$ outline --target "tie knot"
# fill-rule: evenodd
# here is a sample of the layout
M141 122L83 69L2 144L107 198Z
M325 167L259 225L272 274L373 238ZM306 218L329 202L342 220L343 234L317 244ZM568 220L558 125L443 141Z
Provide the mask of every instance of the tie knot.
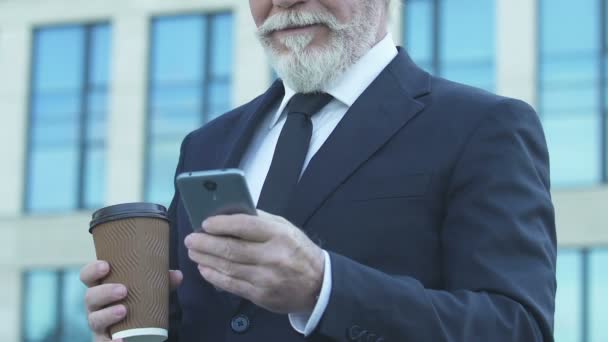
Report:
M292 114L297 113L310 117L314 115L324 107L331 101L333 97L326 93L317 93L305 94L299 93L294 95L288 104L287 107L288 114Z

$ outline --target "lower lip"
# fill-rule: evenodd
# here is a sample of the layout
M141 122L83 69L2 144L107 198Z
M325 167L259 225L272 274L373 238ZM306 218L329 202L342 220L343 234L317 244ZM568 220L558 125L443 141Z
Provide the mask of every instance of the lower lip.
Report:
M302 27L285 29L281 30L275 32L278 34L294 34L305 33L318 27L320 26L318 25L311 25Z

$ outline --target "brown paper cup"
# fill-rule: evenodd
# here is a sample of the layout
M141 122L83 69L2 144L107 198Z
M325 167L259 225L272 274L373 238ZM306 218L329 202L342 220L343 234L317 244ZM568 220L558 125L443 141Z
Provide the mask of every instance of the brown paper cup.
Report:
M123 321L111 327L110 332L113 339L123 338L127 342L162 342L168 338L169 305L169 226L166 210L163 206L147 203L132 203L112 206L101 209L94 213L90 228L94 241L97 258L109 262L112 271L102 283L123 283L128 289L127 299L122 302L127 308L127 316Z

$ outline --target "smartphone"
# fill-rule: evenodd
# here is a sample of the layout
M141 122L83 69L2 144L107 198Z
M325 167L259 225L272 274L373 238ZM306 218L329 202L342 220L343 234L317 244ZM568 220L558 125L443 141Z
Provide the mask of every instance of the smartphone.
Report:
M223 169L219 170L188 172L179 174L176 179L177 186L183 203L190 220L191 226L194 231L200 231L202 222L209 217L219 215L242 214L256 215L257 212L249 191L243 171L236 169Z

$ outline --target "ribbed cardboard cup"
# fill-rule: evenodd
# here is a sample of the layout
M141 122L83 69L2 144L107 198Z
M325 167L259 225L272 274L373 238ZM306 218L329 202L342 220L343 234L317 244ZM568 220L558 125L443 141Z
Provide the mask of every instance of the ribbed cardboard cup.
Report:
M164 342L168 337L169 307L169 224L165 206L149 203L129 203L110 206L96 211L93 215L89 230L93 237L97 258L109 262L111 269L110 274L103 280L103 284L110 283L124 284L128 290L127 299L121 302L127 309L127 316L123 321L109 328L113 339L123 338L125 342Z

